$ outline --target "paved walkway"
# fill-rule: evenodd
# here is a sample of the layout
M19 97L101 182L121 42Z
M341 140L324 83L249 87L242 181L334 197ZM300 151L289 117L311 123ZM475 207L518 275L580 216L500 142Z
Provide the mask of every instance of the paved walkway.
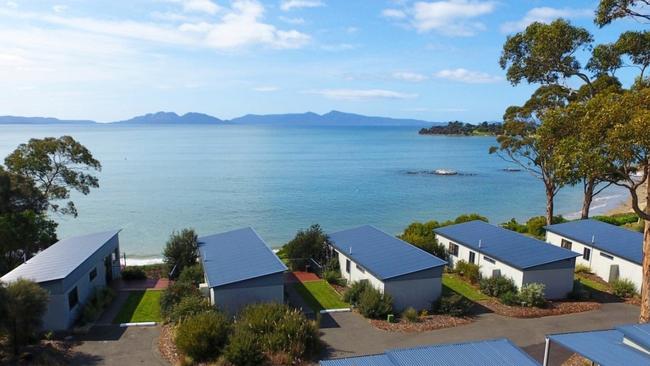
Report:
M159 290L163 290L167 288L170 283L169 279L165 278L158 279L132 280L127 281L120 279L116 280L111 283L112 288L117 291L140 291L150 289Z
M285 282L289 283L304 282L314 281L318 281L321 279L315 274L310 272L294 271L295 272L290 272L286 274L285 278Z
M582 313L530 319L521 319L505 317L491 313L481 314L475 322L462 326L421 333L401 333L382 331L371 326L368 321L356 313L334 313L324 317L321 325L322 339L330 346L327 357L344 357L380 353L387 349L409 347L424 345L505 337L510 339L539 360L543 354L543 344L546 334L611 328L616 325L636 322L638 319L639 307L622 303L602 304L601 309ZM568 354L556 348L559 353Z

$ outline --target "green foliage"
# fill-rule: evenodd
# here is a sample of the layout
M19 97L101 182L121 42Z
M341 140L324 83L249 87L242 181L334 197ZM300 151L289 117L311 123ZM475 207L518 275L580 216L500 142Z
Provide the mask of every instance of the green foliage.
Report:
M199 263L184 268L180 273L178 280L180 282L186 282L196 286L204 282L204 274L202 265Z
M46 214L27 210L22 212L14 213L0 213L0 275L10 271L23 263L24 257L30 258L41 250L45 249L57 241L56 230L58 224L48 218Z
M583 264L579 264L575 266L575 268L574 272L577 274L588 274L592 273L591 270L591 268L587 265Z
M473 221L479 220L480 221L489 222L489 220L485 217L479 214L475 213L471 213L469 214L463 214L459 216L455 219L453 220L453 224L458 224ZM447 226L451 224L450 222L445 222L440 226Z
M289 260L289 267L293 270L297 270L304 269L310 258L320 262L324 262L326 250L329 240L327 236L319 225L316 224L311 226L306 230L302 230L298 231L295 237L282 248L283 253Z
M609 216L596 216L592 217L593 219L614 225L619 226L624 226L622 225L637 223L639 220L639 216L634 213L625 213L621 214L617 214Z
M495 297L499 297L504 294L508 292L517 292L517 288L513 280L509 278L502 276L493 276L489 278L483 278L479 281L480 287L481 292L489 296Z
M184 229L179 232L173 232L167 242L163 252L164 262L170 271L174 270L171 279L176 279L181 272L187 267L195 265L198 259L198 237L193 229Z
M378 319L385 318L388 314L392 313L392 298L389 294L385 294L371 286L369 286L361 293L357 307L360 313L365 317L373 319Z
M122 279L127 281L132 280L144 280L148 277L147 276L143 268L139 266L126 266L121 272L121 277Z
M408 307L402 312L402 317L408 321L414 323L418 321L419 319L419 315L417 310L412 307Z
M502 126L500 123L490 123L486 121L479 124L464 123L459 121L451 121L445 126L433 126L430 128L422 128L419 132L419 134L426 135L461 135L465 136L478 135L494 135L501 132Z
M341 285L345 280L341 278L340 272L337 270L328 270L323 273L323 279L325 279L328 283L333 284L337 284Z
M227 318L223 313L216 312L204 312L185 319L178 327L176 331L175 342L180 352L190 357L193 361L198 362L211 361L220 356L225 345L226 345L231 325Z
M455 271L461 276L471 283L474 284L478 283L480 279L480 270L478 265L470 263L464 260L459 260L455 265Z
M437 302L433 304L433 309L435 313L459 317L467 315L470 311L473 305L471 301L464 297L459 294L451 292L451 294L445 295L440 298Z
M501 226L502 227L508 230L514 231L520 233L527 233L528 231L528 227L524 224L519 224L515 218L512 218L511 220L505 223L502 223Z
M81 323L90 323L95 321L102 313L112 302L116 295L115 291L108 287L106 287L96 290L89 300L84 304L81 317Z
M88 149L70 136L63 136L58 138L48 137L41 139L31 139L28 143L19 145L5 160L5 164L9 171L31 179L34 182L38 183L37 187L48 200L48 206L54 211L64 214L70 214L76 217L77 213L76 207L72 201L68 201L64 207L51 201L70 199L70 190L75 190L85 195L89 193L91 188L99 187L98 178L88 172L92 170L101 171L101 164L92 155Z
M249 331L243 331L235 331L224 350L224 358L234 366L256 366L266 364L266 358L259 345L257 337Z
M611 282L610 284L612 288L612 293L616 296L623 298L630 298L636 295L636 288L633 282L627 279L619 279Z
M38 332L42 324L42 318L47 310L48 292L32 281L24 279L19 279L14 282L7 284L4 292L6 297L5 308L6 318L0 318L2 326L7 332L9 342L13 349L14 354L18 354L20 348L35 339Z
M168 315L168 321L175 323L181 322L185 319L204 312L214 311L215 309L206 298L194 295L192 296L184 297L175 305L172 308Z
M499 301L504 304L510 306L519 306L521 305L521 301L517 293L512 291L510 291L500 295L499 297Z
M343 295L343 301L344 301L352 305L357 306L359 302L361 295L370 285L367 281L359 281L351 284L347 291Z
M547 219L543 216L534 217L529 219L526 223L527 233L531 235L542 239L545 235L545 231L544 226L548 225L547 224ZM568 221L561 216L554 216L552 224L557 224L562 223Z
M446 260L448 259L448 254L446 248L438 243L435 237L433 230L441 226L437 221L430 221L425 223L415 222L409 225L399 237L401 239L439 258Z
M647 21L650 20L650 14L643 11L646 9L647 1L641 0L600 0L598 8L596 12L595 23L602 27L611 23L612 21L623 18L631 18L643 21Z
M519 292L518 297L522 306L527 307L546 307L546 301L544 293L545 285L540 283L527 283L529 284L524 284Z
M161 313L165 318L169 318L172 310L183 298L195 296L196 297L201 297L201 294L198 288L187 282L173 282L163 292L160 299L160 305Z

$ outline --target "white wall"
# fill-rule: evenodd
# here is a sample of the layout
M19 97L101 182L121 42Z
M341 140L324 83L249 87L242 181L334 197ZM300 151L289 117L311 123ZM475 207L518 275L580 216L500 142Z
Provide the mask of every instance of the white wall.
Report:
M564 299L573 290L574 274L574 267L569 267L567 268L562 268L539 270L528 270L524 272L524 276L523 283L541 283L545 285L544 295L546 299Z
M342 278L344 278L350 283L358 282L362 280L366 280L374 287L379 290L383 292L384 290L384 283L380 280L375 277L369 272L362 267L360 267L364 269L359 269L354 261L342 253L336 251L339 256L339 264ZM346 272L346 261L350 259L350 273Z
M253 287L229 288L222 288L216 287L210 289L210 296L212 304L234 316L240 310L247 305L257 303L264 303L275 302L280 304L284 302L284 285L281 284L277 285Z
M433 303L440 298L442 286L441 281L441 277L433 277L435 278L412 279L401 281L387 281L385 284L385 291L393 297L393 307L396 312L400 312L409 306L419 310L430 310Z
M581 243L562 236L558 234L547 231L546 236L546 241L551 244L560 247L562 238L572 242L571 250L582 255L576 259L576 265L581 264L589 266L594 273L606 281L608 281L610 272L611 265L618 265L619 269L619 279L628 279L634 283L638 292L641 287L643 277L642 272L642 267L637 264L621 258L608 252L604 252L614 257L612 260L599 255L602 251L589 245L591 243ZM582 257L585 247L592 249L589 261Z

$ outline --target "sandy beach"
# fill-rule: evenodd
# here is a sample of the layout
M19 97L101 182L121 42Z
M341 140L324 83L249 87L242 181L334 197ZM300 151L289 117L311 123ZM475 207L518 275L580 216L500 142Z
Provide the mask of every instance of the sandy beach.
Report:
M633 212L632 205L632 199L628 198L625 202L610 210L605 214L609 215ZM641 202L641 207L645 207L646 203L644 199L646 196L645 191L646 193L646 189L648 182L640 186L637 190L638 195Z

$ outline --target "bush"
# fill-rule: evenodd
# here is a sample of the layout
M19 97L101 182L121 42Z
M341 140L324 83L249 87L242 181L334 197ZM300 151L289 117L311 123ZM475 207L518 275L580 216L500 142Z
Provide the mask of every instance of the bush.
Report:
M184 268L181 272L178 278L178 282L184 282L189 283L195 286L197 286L204 281L204 274L203 269L201 264L198 263L191 266Z
M586 265L582 264L577 264L574 271L577 274L588 274L592 273L590 267Z
M293 239L283 246L282 250L284 254L289 260L289 266L291 270L297 270L304 269L310 258L320 262L324 261L326 252L326 248L329 242L328 237L319 225L315 224L306 230L300 230Z
M543 216L538 216L529 219L526 224L527 228L527 233L536 237L541 238L545 237L545 230L544 228L547 224L546 218ZM561 216L554 216L552 220L552 224L558 224L568 221Z
M384 318L392 312L392 297L388 294L383 294L378 290L371 286L369 286L361 293L358 304L358 311L365 317L373 319L377 319Z
M523 285L518 295L518 297L521 303L521 306L528 307L546 307L546 301L544 293L545 285L540 283L529 283L524 285Z
M500 302L506 305L511 306L519 306L521 305L521 301L517 293L515 292L506 292L499 297Z
M221 353L227 341L230 329L230 324L225 315L217 311L213 312L207 312L195 315L184 320L178 327L176 331L175 341L178 348L183 354L189 356L194 362L199 362L215 360Z
M479 266L475 264L470 263L464 260L461 260L456 263L455 268L457 273L463 277L471 283L474 284L478 283L480 279L480 273Z
M352 305L357 306L362 293L364 292L366 288L370 287L370 284L366 281L359 281L353 283L350 287L343 295L343 300L348 303Z
M425 223L417 222L410 224L398 238L407 242L435 256L444 260L448 260L448 254L446 248L438 243L433 230L441 226L437 221L430 221Z
M174 306L178 304L183 298L193 296L200 297L201 295L200 291L196 287L191 284L184 282L174 282L168 286L168 288L164 290L161 296L160 301L161 314L166 318L168 318Z
M458 317L464 316L468 314L473 304L472 302L459 294L455 293L443 296L439 301L434 304L434 312L451 316Z
M215 311L214 307L210 305L209 301L201 296L190 296L182 298L176 305L174 305L168 315L167 320L175 323L180 322L189 317L206 312Z
M266 358L258 344L257 337L249 331L238 331L231 336L228 344L224 350L224 358L234 366L256 366L265 364Z
M407 307L402 314L402 317L412 323L416 322L419 320L419 316L417 310L412 307Z
M164 260L172 279L176 279L181 272L187 267L195 265L198 259L198 237L193 229L184 229L180 232L173 232L166 244L163 252Z
M328 270L323 273L323 277L328 283L333 284L337 284L341 283L341 277L339 272L335 270Z
M637 223L639 220L639 216L634 213L623 213L621 214L617 214L609 216L594 216L593 219L614 225L619 226L624 226L622 225Z
M570 299L575 300L580 300L578 301L590 299L591 295L591 294L588 290L587 291L579 280L574 280L573 288L571 292L566 296Z
M513 280L509 278L502 276L494 276L489 278L484 278L479 281L480 287L481 292L489 296L495 297L499 297L504 294L508 292L517 292L517 288Z
M95 291L89 301L87 301L83 308L82 312L81 319L82 324L94 322L101 314L106 307L112 302L116 295L114 290L108 287L104 287Z
M0 319L7 330L9 342L13 348L14 354L18 354L20 347L26 345L36 339L36 333L40 330L42 323L42 318L47 309L48 297L48 292L32 281L21 278L14 282L8 284L5 291L3 291L6 298L5 306L6 318Z
M610 284L612 288L614 295L623 298L630 298L636 295L636 288L633 282L627 279L619 279L611 282Z
M143 280L147 278L147 276L143 268L138 266L126 266L121 272L121 277L122 279L127 281L132 280Z
M528 229L526 225L518 223L516 219L512 218L511 220L505 223L502 223L501 226L502 227L508 230L514 231L520 233L527 233Z

